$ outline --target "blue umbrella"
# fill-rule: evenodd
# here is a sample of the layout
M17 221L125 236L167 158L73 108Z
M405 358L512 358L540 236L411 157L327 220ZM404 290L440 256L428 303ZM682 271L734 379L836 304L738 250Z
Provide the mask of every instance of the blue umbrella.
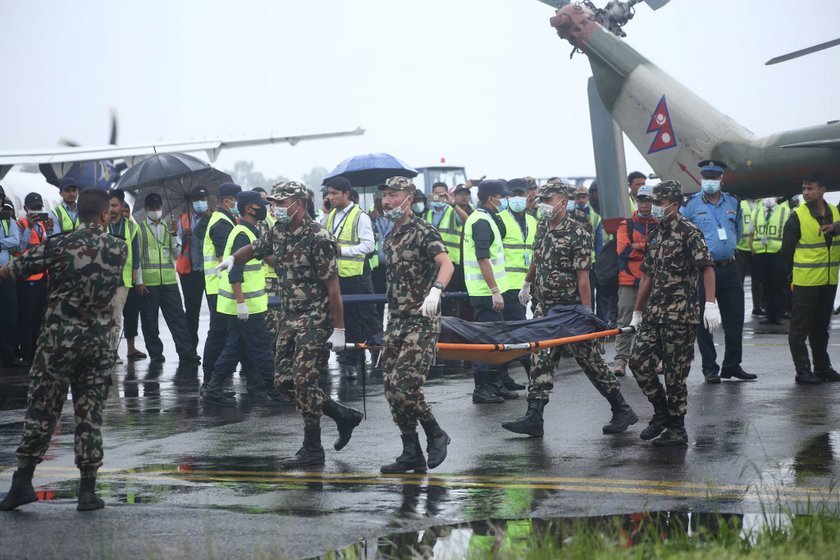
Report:
M361 187L372 186L380 184L390 177L394 176L415 177L419 173L399 159L387 153L373 153L354 156L343 161L331 172L325 177L324 182L335 177L343 177L349 180L354 187Z

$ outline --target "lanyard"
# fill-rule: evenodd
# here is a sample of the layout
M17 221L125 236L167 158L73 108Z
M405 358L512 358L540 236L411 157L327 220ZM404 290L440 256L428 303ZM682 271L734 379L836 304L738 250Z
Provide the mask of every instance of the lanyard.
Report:
M341 233L343 230L343 226L346 219L349 213L352 209L354 205L350 205L344 212L338 224L333 224L332 233L336 238L340 237ZM338 234L336 234L336 230L338 230Z

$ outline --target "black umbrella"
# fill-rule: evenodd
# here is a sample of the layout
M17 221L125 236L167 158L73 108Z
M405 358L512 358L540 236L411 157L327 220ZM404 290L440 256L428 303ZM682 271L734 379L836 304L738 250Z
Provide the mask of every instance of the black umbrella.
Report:
M171 153L169 154L158 154L145 159L128 169L114 187L129 193L134 193L140 203L149 193L159 193L165 202L164 216L170 215L177 216L181 213L190 210L190 202L189 194L195 186L204 186L211 197L217 197L219 185L232 181L230 176L212 167L207 163L197 158L181 153Z
M418 172L397 158L387 153L374 153L354 156L343 161L323 179L325 183L332 178L340 176L349 180L354 187L374 186L385 182L385 180L393 176L402 176L410 178L417 176Z

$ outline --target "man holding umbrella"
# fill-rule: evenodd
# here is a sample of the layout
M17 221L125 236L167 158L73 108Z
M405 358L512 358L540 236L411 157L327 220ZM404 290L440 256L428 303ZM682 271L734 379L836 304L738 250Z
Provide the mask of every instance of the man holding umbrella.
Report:
M150 193L145 197L144 204L147 215L146 219L139 225L142 283L138 282L135 289L142 299L141 304L142 328L145 342L153 363L166 361L163 354L163 344L159 336L158 323L158 312L161 311L172 336L178 354L182 363L201 363L196 353L196 347L189 335L176 275L174 255L179 254L180 244L174 228L170 229L162 222L163 212L163 200L158 193Z
M203 186L198 186L191 189L186 210L180 216L177 227L177 235L181 245L180 253L176 262L176 269L179 275L184 298L184 302L189 334L197 348L198 342L198 327L200 310L205 288L203 264L203 241L212 212L208 206L208 190Z

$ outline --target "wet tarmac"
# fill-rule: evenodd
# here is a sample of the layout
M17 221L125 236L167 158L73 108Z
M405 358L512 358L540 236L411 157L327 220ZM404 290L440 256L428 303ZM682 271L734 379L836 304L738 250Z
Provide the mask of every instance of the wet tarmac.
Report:
M361 546L359 557L390 556L378 548L398 535L421 542L433 527L449 527L446 538L463 541L467 523L535 518L548 519L672 512L684 515L716 512L751 517L785 507L804 512L816 506L836 509L839 496L834 486L840 471L840 384L797 386L784 333L755 333L756 321L749 317L744 336L744 368L759 375L757 382L724 381L721 385L705 385L697 356L689 378L688 449L658 449L637 437L653 412L631 377L621 379L626 397L642 419L625 433L606 437L600 428L610 417L609 407L569 358L560 361L553 397L545 411L546 436L540 440L517 436L501 429L500 422L520 416L526 408L524 397L496 405L471 404L472 376L449 363L434 369L427 383L427 396L441 425L453 439L446 462L426 475L382 476L378 467L400 454L400 440L383 396L380 371L369 372L364 381L343 379L335 363L321 384L337 400L366 410L366 418L342 452L331 450L336 431L329 418L321 421L327 458L325 467L308 471L284 471L278 461L295 453L302 441L302 420L291 404L273 406L242 396L236 409L209 408L199 401L200 367L179 368L173 350L161 368L142 362L117 366L104 429L106 458L98 484L107 508L87 515L75 512L77 474L73 462L72 407L68 406L35 481L42 502L0 516L0 556L20 558L111 556L120 558L270 556L304 558ZM0 370L0 493L9 487L25 404L27 378L18 370ZM524 370L513 369L513 377L524 382ZM840 344L834 341L829 352L836 358ZM245 392L244 381L236 379L235 390ZM606 343L607 359L613 354L614 344Z

